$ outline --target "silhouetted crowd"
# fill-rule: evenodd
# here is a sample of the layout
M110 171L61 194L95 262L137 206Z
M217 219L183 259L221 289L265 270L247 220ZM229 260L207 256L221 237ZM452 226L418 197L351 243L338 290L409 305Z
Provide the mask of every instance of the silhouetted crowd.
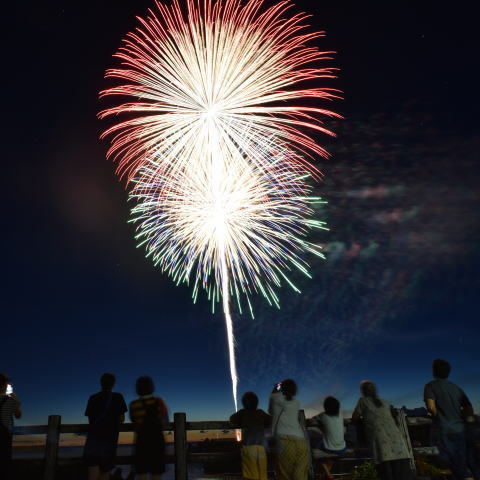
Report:
M345 429L339 401L331 396L324 400L324 412L313 417L308 423L322 435L310 437L300 417L300 403L296 398L297 386L294 380L288 379L275 384L269 399L268 413L258 408L259 399L254 392L246 392L242 398L243 408L230 417L231 426L242 430L242 443L241 450L243 479L267 480L267 449L274 454L276 478L280 480L307 480L312 472L312 450L325 454L320 462L324 478L333 479L331 471L335 458L346 452ZM115 376L106 372L100 379L101 391L89 397L85 414L89 420L89 429L84 450L84 458L87 465L89 480L104 480L112 477L109 472L114 468L120 426L128 410L135 434L134 469L138 480L159 480L166 466L164 430L168 420L168 410L162 398L154 395L155 388L151 377L143 376L136 381L137 399L132 401L128 409L122 395L113 391ZM433 444L438 448L439 458L457 480L480 480L480 471L475 444L470 427L476 420L471 402L463 390L448 379L451 368L447 361L437 358L433 363L433 380L424 386L424 402L433 422L431 432ZM361 395L352 414L352 422L362 425L370 452L381 480L413 480L412 453L399 425L397 416L392 406L378 395L375 383L364 380L360 385ZM0 473L5 474L11 464L13 419L21 417L20 402L15 394L9 391L8 377L0 373ZM270 428L271 436L264 435Z

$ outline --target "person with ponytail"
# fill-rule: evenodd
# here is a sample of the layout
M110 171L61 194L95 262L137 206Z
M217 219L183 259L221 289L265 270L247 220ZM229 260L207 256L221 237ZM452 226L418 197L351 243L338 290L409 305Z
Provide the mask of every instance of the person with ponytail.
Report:
M362 396L359 400L352 415L352 421L362 421L368 445L375 462L381 480L411 480L415 478L411 468L408 449L405 441L392 415L392 407L383 399L378 396L375 384L370 381L363 381L360 385Z
M307 480L310 464L308 445L305 437L305 433L299 420L300 403L295 397L297 391L297 387L295 381L291 379L287 379L279 383L275 384L273 391L270 397L269 408L269 412L272 416L272 434L275 439L276 449L276 471L278 480Z

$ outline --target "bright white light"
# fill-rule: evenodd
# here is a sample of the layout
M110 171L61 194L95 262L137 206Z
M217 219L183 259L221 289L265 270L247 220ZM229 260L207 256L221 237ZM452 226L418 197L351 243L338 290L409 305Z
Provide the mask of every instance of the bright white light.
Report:
M311 197L306 177L319 177L319 171L309 163L308 155L328 155L308 134L308 130L332 134L317 117L339 115L297 99L330 99L336 97L332 89L312 86L312 79L333 78L332 68L317 68L315 63L329 57L330 52L321 52L307 44L322 33L305 33L305 14L285 15L290 6L287 0L262 10L262 0L186 1L186 15L177 0L169 7L157 2L158 16L151 10L136 31L129 34L116 56L122 61L121 67L107 71L107 76L120 79L122 83L105 91L101 95L119 95L133 100L102 112L101 117L128 114L127 118L104 132L113 138L108 155L118 160L118 174L134 184L130 195L135 203L131 213L137 226L137 240L154 262L177 282L192 283L194 299L203 288L213 304L221 301L225 315L234 401L237 406L237 378L230 299L235 299L240 310L245 300L251 311L250 296L259 292L270 304L279 305L277 289L285 282L295 289L289 278L292 269L308 274L308 266L303 258L304 252L322 256L320 247L308 241L306 235L313 228L323 228L323 222L312 218L312 203L320 199Z

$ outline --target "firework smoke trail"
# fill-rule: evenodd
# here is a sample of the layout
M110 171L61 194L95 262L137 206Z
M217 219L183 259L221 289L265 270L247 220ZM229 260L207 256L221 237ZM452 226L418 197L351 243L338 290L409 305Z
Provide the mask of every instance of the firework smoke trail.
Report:
M309 276L308 265L300 255L306 251L322 257L320 247L307 241L306 234L313 228L324 228L322 222L313 218L310 204L320 199L311 196L306 177L320 174L307 158L316 154L326 156L324 149L302 130L306 128L330 134L319 119L320 115L339 116L319 107L293 104L299 98L335 98L334 90L324 88L305 88L305 81L333 77L332 68L306 68L307 64L329 58L327 54L305 44L322 33L303 33L305 14L284 16L290 6L285 0L261 12L262 0L248 0L243 5L239 0L211 1L187 0L185 14L177 0L169 7L157 2L158 15L150 9L148 18L139 18L141 26L128 35L116 56L123 62L121 68L107 70L107 76L127 82L101 92L102 96L118 95L135 99L100 112L100 118L127 113L129 118L109 127L103 135L113 138L107 155L118 161L117 174L127 180L135 205L132 209L132 221L136 223L138 245L146 247L147 255L177 283L192 282L194 300L202 287L213 304L222 300L226 323L233 394L236 407L238 382L235 360L233 327L229 300L234 297L241 312L243 297L251 310L249 295L260 292L270 304L279 305L276 289L284 282L295 288L286 274L294 267Z

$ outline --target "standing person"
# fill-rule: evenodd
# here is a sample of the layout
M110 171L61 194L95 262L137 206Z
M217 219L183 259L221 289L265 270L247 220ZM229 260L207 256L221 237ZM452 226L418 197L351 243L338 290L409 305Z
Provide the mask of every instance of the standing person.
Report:
M424 390L424 399L427 409L432 416L432 432L433 440L439 451L440 458L447 463L457 479L466 480L480 480L480 471L473 453L474 447L467 442L465 421L473 421L473 409L470 401L462 389L448 379L452 366L445 360L436 358L433 362L432 368L434 380L426 384Z
M20 402L14 393L7 394L8 378L5 374L0 373L0 478L5 479L10 478L10 473L12 454L12 441L13 417L20 419L22 414L20 407Z
M267 480L267 459L265 449L265 439L264 430L271 425L271 417L261 409L257 409L258 405L258 396L253 392L246 392L242 397L242 404L244 408L230 416L230 421L234 427L242 429L242 470L243 478L255 480Z
M323 435L319 444L320 449L329 454L340 454L346 451L346 445L344 435L345 431L343 417L340 411L340 403L335 397L329 396L324 401L324 412L317 415L312 418L312 423L320 429ZM331 474L331 469L333 465L333 459L330 457L324 460L321 464L327 479L331 479L335 478Z
M270 397L269 408L269 412L272 416L272 432L277 444L277 472L279 480L307 480L310 463L308 446L303 429L299 421L300 402L295 398L297 391L297 387L295 381L291 379L287 379L282 382L276 384Z
M393 417L392 408L386 401L378 397L375 384L370 381L365 381L360 384L360 389L363 396L359 399L352 416L353 421L362 420L368 445L374 459L381 480L409 480L414 478L410 463L408 448L404 439Z
M120 425L124 420L124 415L127 410L126 404L123 397L120 393L112 392L115 382L115 376L110 373L104 373L100 379L101 391L89 397L85 413L89 420L89 428L84 450L84 455L88 468L88 476L89 480L109 479L109 473L115 465L115 459Z
M150 472L152 480L159 480L162 473L165 473L165 442L163 433L164 429L164 425L168 422L168 410L163 400L159 397L153 395L155 389L153 381L149 376L143 376L138 378L136 385L136 392L140 397L130 403L130 419L135 425L136 438L135 451L135 468L138 480L146 480Z

